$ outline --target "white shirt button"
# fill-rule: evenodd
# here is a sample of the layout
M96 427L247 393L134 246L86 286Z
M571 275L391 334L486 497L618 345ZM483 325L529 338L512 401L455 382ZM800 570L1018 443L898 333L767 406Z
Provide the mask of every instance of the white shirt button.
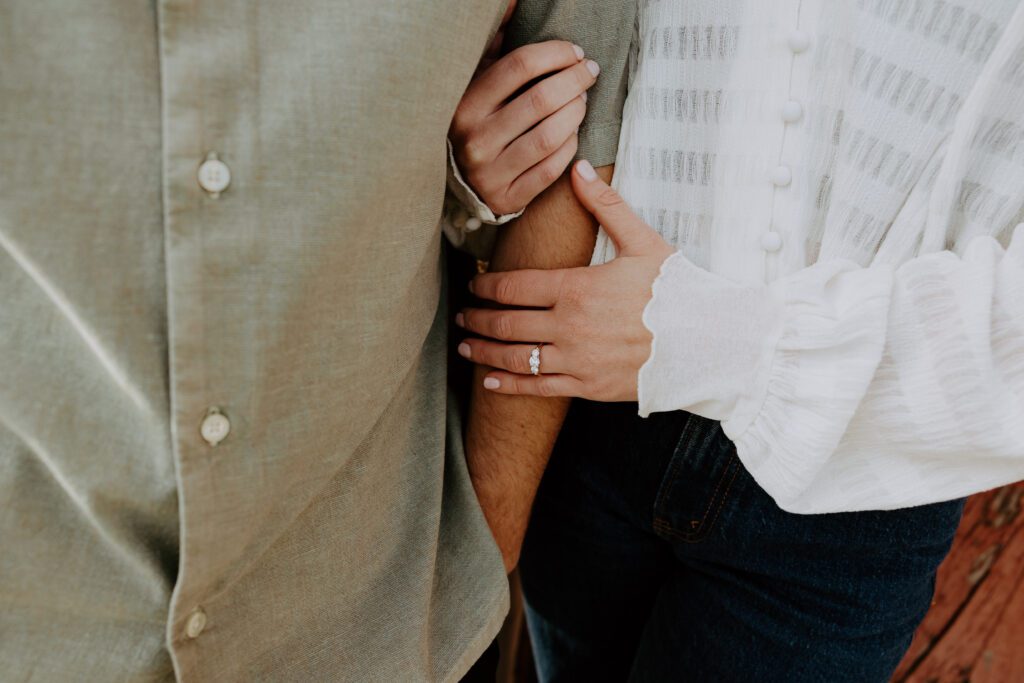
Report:
M764 251L773 253L778 251L782 245L782 237L778 232L770 231L763 234L761 238L761 246Z
M780 165L771 171L770 176L770 180L775 186L780 187L788 186L791 182L792 178L792 173L790 167Z
M810 36L807 32L800 30L794 30L787 36L787 43L790 49L794 53L801 53L807 50L810 46L811 40Z
M201 188L215 198L230 185L231 175L229 167L222 161L218 159L216 153L210 153L200 166L197 173L197 179Z
M478 230L482 226L482 222L480 218L474 216L468 218L465 223L465 228L467 232L472 232Z
M780 110L780 114L783 121L789 123L793 123L798 121L802 118L803 112L803 108L800 102L795 100L790 100L785 103Z
M211 446L216 446L228 436L231 427L228 418L217 408L211 408L202 421L200 428L200 433L203 439Z
M193 639L197 638L203 631L207 623L207 616L201 608L197 608L188 618L185 625L185 634L188 638Z

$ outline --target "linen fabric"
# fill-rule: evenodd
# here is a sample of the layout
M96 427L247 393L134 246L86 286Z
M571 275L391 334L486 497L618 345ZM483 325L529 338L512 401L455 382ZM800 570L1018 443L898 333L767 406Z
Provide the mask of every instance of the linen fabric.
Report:
M473 495L461 451L461 426L446 387L446 328L439 221L446 179L445 135L454 109L505 7L500 0L255 2L244 0L131 2L13 0L0 5L0 506L0 663L9 680L457 680L492 641L507 607L507 584L501 559ZM212 152L230 170L230 184L216 197L200 188L196 171Z

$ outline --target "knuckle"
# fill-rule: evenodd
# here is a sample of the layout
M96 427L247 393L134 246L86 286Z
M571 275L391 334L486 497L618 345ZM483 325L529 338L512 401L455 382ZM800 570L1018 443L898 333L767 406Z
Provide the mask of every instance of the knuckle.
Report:
M549 163L541 166L537 169L538 179L541 184L546 187L552 184L560 177L561 173L564 169L565 164L560 165L553 163Z
M551 107L551 97L548 92L547 88L543 87L544 83L530 89L527 94L529 107L536 113L542 115L546 115L549 111Z
M493 323L493 333L496 338L506 340L512 339L513 333L513 322L511 318L507 313L495 315Z
M543 397L552 397L557 395L553 381L547 378L540 378L537 384L538 394Z
M595 199L595 202L599 205L605 208L614 208L619 206L622 202L620 196L611 187L606 187L601 190Z
M521 374L529 374L528 364L519 350L510 348L505 354L505 365L510 371Z
M470 133L462 142L462 157L468 167L477 167L483 165L487 159L487 154L485 148L485 144L482 137Z
M546 156L553 152L560 146L560 142L551 131L543 128L538 128L535 133L534 142L535 151L540 154Z
M533 50L527 49L531 46L526 46L510 52L505 58L505 68L514 76L518 78L525 79L530 78L532 61L529 56Z
M514 303L518 289L515 282L512 278L506 276L498 279L495 285L495 298L497 302L505 304L510 304Z

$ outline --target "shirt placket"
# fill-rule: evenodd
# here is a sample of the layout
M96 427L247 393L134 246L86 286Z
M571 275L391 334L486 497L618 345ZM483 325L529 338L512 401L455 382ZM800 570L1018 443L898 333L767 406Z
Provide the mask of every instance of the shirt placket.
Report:
M224 550L217 531L218 501L224 499L214 472L237 453L231 444L239 439L232 423L231 387L221 384L216 364L209 363L211 346L226 341L211 336L211 319L216 317L211 287L224 286L226 278L214 279L207 274L227 270L222 249L212 240L229 238L232 226L224 219L230 214L234 149L218 116L231 93L212 94L211 65L222 64L237 37L230 31L215 32L216 27L195 3L167 0L159 4L159 21L163 132L163 200L168 306L169 366L171 393L171 426L179 496L180 556L178 573L167 622L167 641L178 677L186 680L200 667L200 644L218 619L207 604L217 591L214 547Z
M759 238L759 246L763 253L764 265L764 281L770 283L786 273L787 266L802 248L798 243L798 199L807 192L801 185L805 180L797 161L802 158L800 151L803 147L809 65L807 54L812 47L813 37L806 29L806 1L792 0L780 12L780 16L785 18L779 25L776 41L780 48L780 67L785 70L784 87L772 95L778 132L776 164L769 170L767 181L772 185L772 196L767 229Z

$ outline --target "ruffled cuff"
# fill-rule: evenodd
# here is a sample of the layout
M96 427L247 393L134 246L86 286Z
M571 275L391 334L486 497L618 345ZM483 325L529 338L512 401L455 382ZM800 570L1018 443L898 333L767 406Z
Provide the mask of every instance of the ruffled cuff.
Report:
M643 322L653 336L651 354L639 372L638 383L639 413L646 418L650 413L683 409L711 419L723 420L732 415L741 399L757 400L753 383L758 367L764 362L765 348L772 347L777 327L779 303L767 288L743 286L695 266L681 253L675 253L664 262L643 315Z
M641 415L656 411L682 409L722 422L724 432L735 442L739 457L758 483L785 509L798 512L800 496L835 451L876 370L884 348L893 272L885 268L864 269L851 262L823 262L763 287L743 287L698 269L678 254L664 263L643 319L654 336L651 356L640 372L639 389Z
M452 195L464 208L466 213L460 225L455 225L455 227L466 232L472 232L480 228L482 224L501 225L521 216L525 209L513 213L496 216L492 210L481 200L475 192L463 178L458 168L454 155L453 147L449 139L447 143L448 155L447 187Z

